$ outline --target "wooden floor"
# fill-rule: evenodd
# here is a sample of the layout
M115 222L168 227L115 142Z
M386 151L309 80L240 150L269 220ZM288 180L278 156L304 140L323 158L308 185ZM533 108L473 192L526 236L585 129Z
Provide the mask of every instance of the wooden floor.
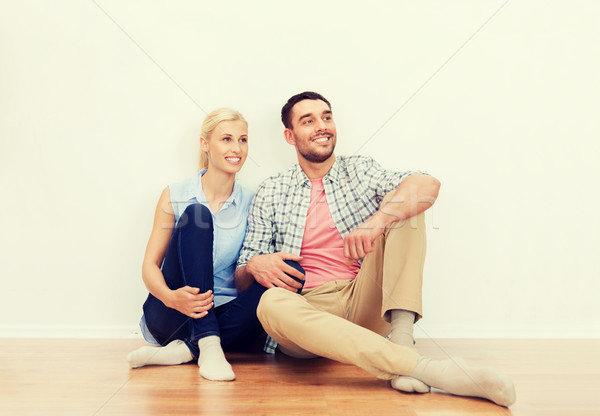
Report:
M517 402L509 410L483 400L451 396L438 391L423 395L402 394L391 389L387 382L375 379L361 369L323 359L301 361L279 355L269 356L262 354L227 354L237 376L235 382L209 382L200 377L195 364L166 367L149 367L132 370L128 368L125 357L128 352L144 344L142 340L82 340L0 339L0 415L254 415L436 415L600 416L600 340L417 340L420 352L433 357L462 356L470 363L495 366L513 378L517 391Z

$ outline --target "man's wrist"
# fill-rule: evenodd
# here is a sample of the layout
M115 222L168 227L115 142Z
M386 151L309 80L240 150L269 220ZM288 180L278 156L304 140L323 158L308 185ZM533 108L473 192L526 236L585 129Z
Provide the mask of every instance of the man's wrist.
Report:
M369 228L375 229L384 229L400 219L397 216L391 215L380 209L368 220L369 224Z
M398 209L394 209L393 202L390 201L379 209L375 214L378 218L378 223L383 225L383 227L388 227L393 224L397 222L405 219L402 214L402 210Z
M252 256L245 265L245 271L248 273L250 273L250 270L254 261L253 261L256 256Z
M238 267L235 273L236 277L237 276L243 277L247 275L251 275L250 271L248 266L249 262L247 263L242 265Z

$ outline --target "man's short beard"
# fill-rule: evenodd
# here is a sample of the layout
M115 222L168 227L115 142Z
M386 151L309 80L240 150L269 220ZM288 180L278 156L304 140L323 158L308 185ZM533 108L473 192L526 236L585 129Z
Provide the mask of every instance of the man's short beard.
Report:
M302 149L298 148L298 152L303 156L303 158L312 163L321 163L329 159L333 153L334 149L331 149L331 152L324 154L309 152L303 153Z
M331 150L326 153L320 153L311 149L308 145L305 149L300 146L297 146L297 150L304 159L312 163L320 163L324 162L330 158L334 152L336 144L334 136L330 137L330 139L332 142Z

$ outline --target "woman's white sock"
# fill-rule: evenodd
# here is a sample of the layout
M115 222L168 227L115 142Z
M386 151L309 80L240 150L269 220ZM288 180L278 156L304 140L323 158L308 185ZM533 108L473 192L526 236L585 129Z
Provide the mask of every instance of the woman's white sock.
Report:
M214 381L230 381L235 379L235 375L231 366L226 359L220 344L220 337L216 336L209 336L201 339L198 342L200 352L198 360L199 371L202 377Z
M192 360L193 356L186 344L180 340L175 340L163 347L149 346L145 346L133 351L128 354L127 359L131 368L141 367L147 365L176 365L188 362Z

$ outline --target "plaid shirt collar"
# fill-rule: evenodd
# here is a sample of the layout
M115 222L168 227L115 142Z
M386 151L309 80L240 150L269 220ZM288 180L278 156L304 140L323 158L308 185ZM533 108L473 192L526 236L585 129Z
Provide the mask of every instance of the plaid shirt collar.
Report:
M292 176L296 182L299 187L306 186L311 187L310 180L299 164L295 164L294 167L294 171L292 174ZM340 164L337 158L336 158L332 166L328 172L323 178L323 182L338 183L340 179Z

